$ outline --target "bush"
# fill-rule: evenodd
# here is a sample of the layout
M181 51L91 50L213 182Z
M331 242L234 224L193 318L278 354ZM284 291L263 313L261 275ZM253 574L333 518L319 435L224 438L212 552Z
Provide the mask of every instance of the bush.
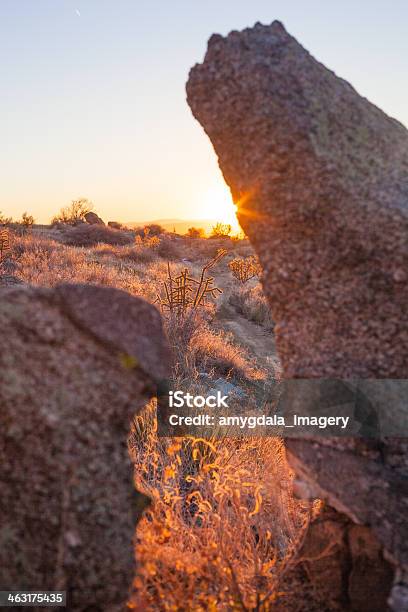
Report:
M99 243L103 243L113 245L126 245L132 243L132 237L126 233L106 226L82 224L81 225L67 229L64 234L64 242L69 245L80 247L88 247L93 246Z
M12 219L13 218L4 216L2 212L0 210L0 225L7 225L12 223Z
M191 238L203 238L205 234L204 229L202 228L190 227L189 229L188 227L187 236L189 236Z
M227 238L230 236L232 229L231 225L219 222L214 226L212 227L212 231L210 237L211 238Z
M244 284L254 277L260 277L262 271L261 266L257 257L252 255L252 256L245 258L236 258L230 261L228 265L234 277L242 284Z
M145 235L154 236L159 236L165 233L165 229L161 226L158 224L149 224L144 226L143 231Z
M155 250L159 247L161 240L159 237L155 236L149 236L148 234L144 234L143 237L139 235L135 235L135 245L138 247L148 248L154 250Z
M34 217L26 212L24 212L20 221L10 223L10 226L13 230L15 234L21 236L27 233L31 229L35 222Z
M31 228L34 225L35 221L34 217L26 212L25 211L22 215L22 218L20 223L27 229Z
M63 223L71 225L75 225L79 221L84 221L85 217L87 213L92 211L93 205L90 201L85 198L79 198L81 199L71 201L71 204L65 207L61 208L60 212L52 219L51 224L55 225L59 223Z

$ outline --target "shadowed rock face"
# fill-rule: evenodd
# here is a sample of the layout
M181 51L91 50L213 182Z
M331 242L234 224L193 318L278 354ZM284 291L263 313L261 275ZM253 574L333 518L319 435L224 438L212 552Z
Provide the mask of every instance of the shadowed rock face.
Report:
M95 213L91 211L89 212L88 212L84 215L85 219L86 222L91 225L105 225L104 221Z
M71 610L105 610L122 609L132 579L133 565L132 539L137 519L145 504L145 498L134 490L126 443L131 418L155 392L155 383L168 375L169 356L162 331L160 314L152 306L119 290L81 285L63 285L53 289L25 288L4 288L0 290L0 324L2 343L0 358L0 499L0 589L67 589Z
M215 34L210 40L204 62L191 70L187 86L188 103L211 140L219 159L220 168L237 204L239 220L258 253L264 270L263 284L276 322L276 340L285 378L367 379L408 378L408 131L362 97L350 85L320 64L277 22L269 26L258 24L241 32L232 32L225 38ZM406 441L397 439L378 440L371 444L353 439L287 440L289 458L297 473L300 485L309 489L310 495L322 497L352 520L369 526L367 542L379 538L389 558L398 566L397 579L390 601L394 610L405 610L408 597L405 585L407 570L407 476ZM371 582L364 583L364 571L351 577L344 600L352 607L359 579L358 600L377 596Z
M222 172L238 206L240 222L259 254L264 271L264 287L270 301L276 326L277 346L286 377L408 378L408 243L408 131L356 93L352 87L314 59L277 21L270 26L257 25L241 32L231 32L226 38L211 36L204 62L191 70L187 87L188 103L213 143Z

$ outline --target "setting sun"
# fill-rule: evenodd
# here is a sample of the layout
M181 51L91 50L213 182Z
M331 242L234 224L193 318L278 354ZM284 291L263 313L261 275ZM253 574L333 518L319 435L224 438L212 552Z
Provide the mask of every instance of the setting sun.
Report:
M202 216L206 218L211 218L224 223L230 224L234 232L241 230L236 215L236 207L232 200L230 189L228 187L225 182L220 182L213 185L205 192L200 204L201 204Z

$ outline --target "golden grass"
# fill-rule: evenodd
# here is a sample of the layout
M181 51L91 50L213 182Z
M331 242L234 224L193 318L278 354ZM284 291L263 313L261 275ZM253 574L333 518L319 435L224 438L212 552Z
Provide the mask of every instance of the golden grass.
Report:
M214 375L229 378L233 376L239 379L251 379L260 380L264 378L265 374L256 364L244 348L234 343L231 334L221 330L212 329L208 324L200 327L198 333L194 334L189 347L197 366L206 371L212 371Z
M234 306L238 312L248 319L268 329L272 329L274 324L269 304L263 292L260 284L259 283L252 287L241 286L231 293L229 300L230 304Z
M159 438L156 431L155 406L153 401L136 420L129 441L131 456L135 466L135 481L137 488L153 499L152 506L147 510L137 528L135 549L137 568L130 605L134 609L171 611L270 610L278 599L285 597L281 582L291 566L302 543L313 509L306 504L295 500L292 490L293 475L287 467L283 442L277 438L228 438L205 440L186 438Z

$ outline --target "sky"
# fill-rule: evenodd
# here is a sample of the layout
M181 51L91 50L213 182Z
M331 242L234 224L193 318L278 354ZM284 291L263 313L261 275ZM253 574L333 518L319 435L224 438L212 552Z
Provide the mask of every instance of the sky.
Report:
M406 59L408 55L408 1L399 0L219 0L0 0L0 211L17 219L26 210L41 223L47 223L54 214L73 199L85 197L92 201L96 210L105 220L138 221L166 218L230 218L233 207L210 142L192 115L186 102L185 85L190 67L203 59L208 38L214 33L226 35L229 31L250 26L258 21L268 24L277 18L319 60L351 83L359 92L392 116L408 125L408 88Z

